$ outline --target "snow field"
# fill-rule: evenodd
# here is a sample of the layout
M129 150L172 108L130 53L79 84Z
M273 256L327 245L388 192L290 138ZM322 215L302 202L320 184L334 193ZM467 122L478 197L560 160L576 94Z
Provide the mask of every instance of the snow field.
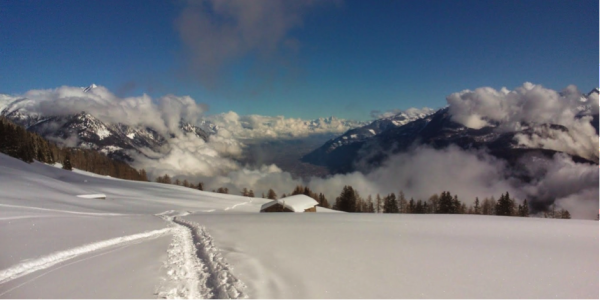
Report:
M151 298L155 297L174 298L546 298L598 298L598 223L594 221L455 215L389 215L330 213L260 214L260 206L270 200L204 192L172 185L127 181L80 174L37 163L27 164L0 154L0 275L0 298ZM77 198L80 194L106 194L107 200Z
M170 232L172 230L168 228L117 238L94 243L71 249L54 253L46 256L31 260L26 261L0 272L0 284L24 276L33 272L42 270L78 256L91 252L100 250L121 244L142 239L155 238Z

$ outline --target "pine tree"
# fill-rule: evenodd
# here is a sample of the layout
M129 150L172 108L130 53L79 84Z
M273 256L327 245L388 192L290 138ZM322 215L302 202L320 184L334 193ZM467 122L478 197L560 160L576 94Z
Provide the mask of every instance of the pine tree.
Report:
M436 213L443 214L449 214L454 213L454 206L453 199L450 193L451 192L448 192L444 191L439 198L439 202L438 209Z
M419 214L423 214L424 212L423 201L421 200L419 200L416 202L415 209L414 213Z
M514 200L511 199L508 192L507 193L502 195L496 204L496 215L507 216L513 216L514 214L515 205Z
M452 200L452 208L451 213L456 214L462 213L461 212L462 206L460 200L459 202L458 198L456 194Z
M147 173L146 173L145 169L140 169L139 172L140 177L140 181L148 181Z
M6 149L5 149L7 144L6 139L7 136L6 127L7 126L2 118L0 118L0 152L5 153Z
M520 216L525 217L529 217L529 209L528 204L526 198L523 202L521 210Z
M496 202L493 196L490 198L485 198L483 202L482 209L482 214L485 215L494 215L496 214L495 210L496 204Z
M318 197L319 206L326 208L330 208L330 205L326 198L324 194L320 193Z
M338 196L339 201L339 205L338 209L342 211L349 212L356 212L357 210L357 196L354 190L351 186L344 186L344 187L339 197Z
M480 204L478 197L476 197L475 204L473 212L475 214L479 214L481 213L481 209Z
M248 197L254 198L255 196L255 195L252 189L250 189L248 193Z
M439 207L439 195L435 194L428 199L431 213L438 213Z
M310 197L312 193L310 189L309 190L308 186L304 188L303 193L305 195Z
M277 196L274 190L273 189L269 189L268 194L267 192L267 197L268 199L277 200Z
M24 142L21 146L19 150L19 158L25 162L28 163L32 163L34 160L35 155L34 152L32 145L28 142Z
M406 213L413 214L411 213L415 213L415 202L413 198L411 198L409 202L409 203Z
M356 202L355 212L366 212L367 208L366 202L364 201L362 197L361 198L359 194L355 189L354 193L355 193Z
M410 213L409 205L404 193L402 190L400 190L398 195L397 202L398 212L401 213Z
M370 194L367 198L367 212L370 213L375 213L375 210L373 201L371 196Z
M376 213L381 213L382 207L382 202L381 198L379 194L377 194L376 197L375 209Z
M395 194L391 192L391 194L385 197L384 200L384 208L383 212L386 213L399 213L400 211L398 207L398 203L397 203Z
M198 190L203 191L204 191L204 187L203 182L199 182L197 188Z
M65 158L63 162L63 166L62 168L66 170L72 171L71 159L70 154L71 153L67 152Z
M304 187L301 185L297 185L299 186L296 186L291 195L296 195L303 194L304 192Z

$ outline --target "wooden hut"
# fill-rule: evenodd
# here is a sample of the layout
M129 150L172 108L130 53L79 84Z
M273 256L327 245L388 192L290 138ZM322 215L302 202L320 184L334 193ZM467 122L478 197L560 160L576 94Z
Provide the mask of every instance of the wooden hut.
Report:
M316 207L318 204L318 202L312 198L302 194L300 195L295 195L276 200L263 204L261 208L260 212L316 212Z

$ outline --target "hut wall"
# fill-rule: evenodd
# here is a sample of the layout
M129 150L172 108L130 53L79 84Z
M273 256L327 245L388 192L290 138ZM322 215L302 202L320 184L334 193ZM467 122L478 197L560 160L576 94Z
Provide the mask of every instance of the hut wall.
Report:
M260 211L262 212L293 212L293 211L289 209L278 203L278 204L273 205L263 210Z
M304 211L305 212L316 212L316 206L309 208Z

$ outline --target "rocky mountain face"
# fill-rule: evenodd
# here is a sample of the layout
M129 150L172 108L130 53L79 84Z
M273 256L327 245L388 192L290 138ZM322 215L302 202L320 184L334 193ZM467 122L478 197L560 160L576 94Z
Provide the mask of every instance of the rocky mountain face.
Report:
M345 173L357 170L367 170L377 166L391 155L407 151L412 147L420 145L428 145L434 148L439 149L454 145L464 149L482 149L494 156L505 160L514 166L525 159L530 160L542 157L547 158L559 151L546 149L541 146L526 145L519 143L517 136L551 139L555 137L557 132L569 133L569 129L563 126L554 124L523 124L517 131L497 130L500 124L494 124L478 129L469 128L453 121L448 108L443 108L432 114L408 120L403 124L394 124L391 120L385 119L377 120L366 126L350 130L340 136L330 140L320 147L302 157L303 162L326 167L333 173ZM584 158L570 153L574 160L598 163L598 156ZM598 133L598 114L593 116L592 124Z
M389 130L403 126L417 120L426 118L434 112L429 113L407 114L402 112L390 117L381 118L376 120L365 126L352 129L342 135L327 142L322 148L324 147L325 152L329 153L340 147L348 146L352 148L352 145L359 143L365 142Z
M89 113L83 112L74 115L58 116L45 116L27 111L27 99L23 98L6 103L0 114L16 124L24 127L29 131L37 133L47 139L69 147L79 147L96 150L112 158L131 162L133 153L141 153L148 156L152 153L163 153L168 152L169 148L167 137L162 135L152 128L141 126L131 126L119 123L113 124L105 123ZM199 127L182 121L179 126L184 134L192 134L208 142L209 133ZM83 89L87 91L94 89L95 85ZM209 124L205 125L210 128Z

